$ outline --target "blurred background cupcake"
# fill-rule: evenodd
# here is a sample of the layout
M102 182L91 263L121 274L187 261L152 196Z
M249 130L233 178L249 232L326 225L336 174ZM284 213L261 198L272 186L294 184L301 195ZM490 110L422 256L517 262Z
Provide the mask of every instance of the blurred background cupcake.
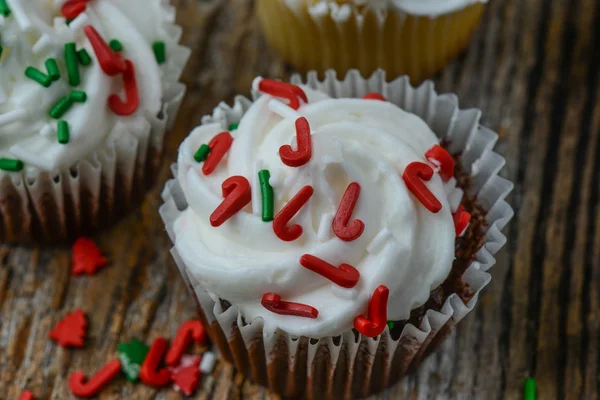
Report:
M178 81L190 50L178 45L182 30L174 24L175 10L164 0L97 1L34 1L14 0L0 3L0 238L3 242L54 242L63 241L108 225L140 202L156 174L161 157L165 132L175 116L186 87Z
M257 13L267 40L280 53L284 60L302 72L311 69L321 72L327 69L335 69L340 77L352 68L357 68L365 76L382 67L390 78L405 74L409 75L413 83L421 81L437 72L465 48L483 13L485 0L257 0Z

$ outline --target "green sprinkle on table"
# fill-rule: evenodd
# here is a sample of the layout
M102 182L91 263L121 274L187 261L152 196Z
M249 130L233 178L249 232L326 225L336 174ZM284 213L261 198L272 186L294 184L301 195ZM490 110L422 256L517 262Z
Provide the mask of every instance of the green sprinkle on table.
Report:
M87 99L87 95L85 92L81 91L71 91L69 95L69 99L74 102L80 103L84 103Z
M85 49L82 49L77 52L77 57L80 64L84 66L87 66L91 64L92 60L89 54Z
M60 120L58 123L57 132L58 142L62 144L67 144L69 141L69 126L66 120Z
M3 47L0 43L0 59L1 59L3 51Z
M14 171L12 172L21 171L24 167L22 160L4 158L0 158L0 170L9 171Z
M109 42L109 46L113 51L120 52L123 50L123 46L121 42L119 40L115 39L114 39Z
M205 161L208 156L211 150L209 146L205 144L202 144L194 154L194 158L196 162L201 162Z
M266 169L258 172L258 175L260 184L262 201L262 222L271 222L274 218L274 194L273 189L269 182L270 176L270 172Z
M157 63L162 64L166 62L166 47L165 42L161 41L156 41L154 42L153 43L153 49Z
M25 69L25 75L32 80L38 83L44 87L47 88L51 86L52 80L51 78L37 69L33 67L30 66Z
M59 119L69 110L72 105L73 104L71 99L70 98L66 96L62 98L50 109L49 114L50 117L55 119Z
M79 62L76 49L75 42L65 43L65 59L67 68L68 76L68 81L71 86L78 86L81 82L79 70Z
M528 378L525 380L524 391L524 399L527 400L536 400L536 381L532 378Z
M393 321L389 321L388 320L387 325L390 331L393 330L394 326L395 326L395 322Z
M118 344L119 358L122 364L122 370L125 374L130 382L134 382L138 380L141 366L150 348L137 339L134 339L128 343L122 343Z
M233 123L229 125L229 129L228 130L230 131L237 130L239 125L238 123Z
M58 64L54 58L50 58L45 61L45 63L46 69L49 77L54 81L56 81L60 79L60 72L58 68Z
M11 11L6 2L6 0L0 0L0 15L3 15L4 17L8 17L11 15Z

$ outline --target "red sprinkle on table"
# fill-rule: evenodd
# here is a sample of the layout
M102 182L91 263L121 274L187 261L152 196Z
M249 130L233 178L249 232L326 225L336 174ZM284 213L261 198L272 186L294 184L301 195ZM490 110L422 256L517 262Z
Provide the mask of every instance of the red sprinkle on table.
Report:
M208 144L210 151L206 159L203 164L202 171L204 175L210 175L216 168L225 155L229 150L233 142L233 138L228 131L224 131L215 136Z
M110 95L108 100L110 108L115 114L125 116L133 114L138 109L140 101L135 74L135 69L133 63L129 60L125 60L126 68L125 72L123 72L122 76L126 99L124 103L119 96L115 94Z
M273 221L273 230L277 237L284 241L292 241L297 239L303 234L303 228L297 224L287 227L288 223L294 216L308 201L315 191L311 186L305 186L291 199L275 217Z
M76 396L86 398L93 397L114 378L118 375L121 369L121 363L117 358L108 363L94 376L88 380L86 378L82 371L77 371L72 374L69 380L69 385L73 394Z
M332 229L337 237L345 241L352 241L361 236L364 230L365 226L361 220L357 219L354 220L350 223L351 216L354 210L360 194L361 188L359 184L355 182L350 183L345 192L332 223Z
M87 6L86 3L90 0L70 0L65 3L62 7L61 11L63 16L68 20L72 20L79 16L80 14L86 10Z
M432 192L427 188L423 181L428 181L432 178L434 171L429 165L421 162L411 162L406 168L403 174L403 178L408 188L413 194L427 209L433 213L441 211L442 205Z
M190 396L196 391L200 378L201 373L197 365L192 365L187 367L186 367L179 370L173 374L172 379L176 389L182 392L185 396Z
M471 215L469 212L465 211L464 206L461 204L453 215L453 219L455 227L456 237L458 237L462 235L470 223Z
M157 388L163 387L169 383L171 379L171 372L166 368L158 369L161 363L168 346L168 341L162 337L158 337L153 343L140 368L140 379L147 385Z
M194 340L198 344L203 344L206 339L206 332L200 321L196 320L190 320L181 325L169 349L165 358L166 364L172 367L176 366L179 363L184 352Z
M217 207L210 217L210 223L212 227L217 227L221 225L251 202L251 189L250 184L246 178L242 176L232 176L224 181L222 184L222 194L224 198L223 202Z
M382 333L387 325L387 305L389 294L389 290L385 285L381 285L376 288L369 302L368 309L368 318L361 315L357 316L354 321L354 325L355 329L365 336L374 337Z
M372 93L367 93L366 95L362 97L363 99L372 100L387 101L387 100L384 96L379 93L375 92L370 92Z
M91 239L84 237L80 237L74 242L72 249L72 273L75 275L81 275L83 274L92 275L96 273L98 269L106 265L108 261L102 254L96 245Z
M435 160L434 164L439 165L440 170L439 172L442 179L445 182L452 178L454 176L455 164L454 160L448 151L439 145L433 145L425 154L425 158L429 160Z
M19 400L34 400L34 397L32 392L28 390L26 390L20 395Z
M360 273L356 268L348 264L341 264L338 268L317 257L305 253L300 259L300 264L306 268L322 276L340 286L346 288L351 288L357 285L360 278Z
M282 315L286 315L304 317L314 319L318 318L318 310L311 306L303 304L291 302L282 301L280 295L273 293L267 293L262 296L261 304L268 310L274 313Z
M286 165L292 167L299 167L308 163L312 156L311 133L309 123L305 117L300 117L295 121L296 135L297 149L295 152L290 145L284 145L280 147L279 152L282 162Z
M118 52L113 51L96 30L93 26L89 25L84 28L84 31L92 46L102 69L107 75L112 76L124 73L126 71L127 67L125 60Z
M59 343L60 347L83 347L85 339L87 327L87 320L85 315L81 309L79 309L65 316L62 320L58 322L54 329L50 331L49 338Z
M297 110L300 106L299 98L308 104L308 99L304 91L298 86L283 82L269 79L264 79L264 78L259 81L258 90L264 93L271 95L275 97L284 98L289 100L289 106L295 110Z

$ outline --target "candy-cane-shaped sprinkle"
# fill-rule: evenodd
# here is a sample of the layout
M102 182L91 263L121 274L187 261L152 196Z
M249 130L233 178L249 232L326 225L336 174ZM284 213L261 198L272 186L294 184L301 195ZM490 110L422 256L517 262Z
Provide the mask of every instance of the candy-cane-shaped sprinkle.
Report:
M309 254L304 254L300 259L300 264L304 267L320 275L338 285L345 288L353 288L358 282L360 278L360 273L356 268L348 264L342 264L337 268L334 266L319 258Z
M122 101L118 95L114 94L110 95L108 100L110 109L116 114L125 116L133 114L138 109L140 102L135 73L134 64L129 60L125 60L126 65L126 69L122 76L125 92L126 100Z
M253 86L255 85L259 91L279 98L284 98L289 101L288 105L296 111L300 106L300 100L302 100L306 103L308 103L308 99L304 91L298 86L283 82L269 79L260 78L256 78Z
M290 107L277 100L274 99L269 101L268 108L274 113L285 119L296 120L302 116L298 112Z
M368 253L373 254L377 253L391 236L391 232L387 228L383 228L372 240L368 245L366 249Z
M127 70L127 65L124 58L118 53L113 52L112 50L96 30L93 26L89 25L84 28L84 31L93 48L102 69L107 75L114 76L123 73Z
M427 188L423 181L429 181L433 175L433 169L427 164L420 162L411 162L406 168L403 174L403 179L407 187L413 194L427 209L433 213L441 211L442 205L432 192Z
M282 301L280 295L273 293L265 293L261 299L261 303L263 307L272 312L281 315L285 315L302 317L314 319L318 318L318 310L311 306L303 304L291 302Z
M330 236L333 219L333 215L329 213L322 214L317 234L317 238L322 242L324 242L330 239Z
M291 199L275 217L273 223L273 231L282 241L292 241L297 239L303 234L303 229L300 225L296 224L289 227L287 225L288 223L293 217L308 201L315 191L311 186L305 186Z
M117 358L108 363L94 376L88 380L86 378L82 371L77 371L72 374L69 380L69 385L72 392L75 396L86 398L92 397L96 394L114 378L118 375L121 369L121 363Z
M367 93L366 95L362 97L363 99L372 100L387 101L387 100L384 96L379 93L375 92L370 92L372 93Z
M229 150L233 141L233 138L229 132L225 131L215 136L209 143L210 152L202 168L203 175L208 175L212 173L225 155Z
M381 285L376 288L369 302L368 309L368 318L361 315L357 316L354 321L354 325L355 329L365 336L374 337L382 333L386 327L387 321L387 305L389 294L389 290L385 285Z
M154 341L141 366L140 371L140 379L147 385L157 388L163 387L169 383L171 379L171 372L166 368L158 368L163 361L163 357L168 347L168 341L163 337L158 337Z
M300 117L295 122L297 149L295 152L290 145L284 145L280 147L279 152L282 162L286 165L292 167L299 167L306 164L311 159L312 153L311 135L310 126L306 118L304 117Z
M261 192L262 206L262 221L269 222L273 220L274 216L274 192L272 186L269 184L270 174L268 170L260 170L258 174Z
M26 390L20 395L19 400L35 400L33 393L30 390Z
M217 227L221 225L251 202L251 191L250 184L246 178L242 176L233 176L222 182L222 193L224 200L210 216L210 226Z
M193 341L200 345L204 343L206 339L206 331L199 320L190 320L181 325L165 357L166 364L173 367L179 364L183 354Z
M449 154L447 150L442 147L438 145L433 145L425 154L425 158L440 168L439 172L441 177L444 182L446 182L454 176L455 162L451 155Z
M359 197L361 188L359 184L353 181L347 188L341 201L333 221L332 226L333 230L337 237L345 241L353 241L362 235L365 225L361 220L356 219L350 223L350 219Z
M471 218L471 214L465 210L464 206L461 204L453 215L453 219L455 227L456 237L459 237L463 235L467 229Z

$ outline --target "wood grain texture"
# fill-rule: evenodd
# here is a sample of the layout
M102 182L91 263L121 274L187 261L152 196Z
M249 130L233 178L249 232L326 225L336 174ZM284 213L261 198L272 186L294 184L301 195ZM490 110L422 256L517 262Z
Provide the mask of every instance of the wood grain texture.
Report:
M508 242L492 271L493 281L480 297L480 303L434 355L424 362L419 371L377 398L386 399L521 399L524 377L531 376L537 380L540 399L599 399L600 389L600 0L491 0L481 25L464 56L450 65L435 79L439 92L457 92L464 108L481 107L485 124L501 134L498 150L508 159L504 174L516 184L511 200L517 215L507 229ZM149 343L157 336L173 337L180 323L194 316L194 308L168 254L169 242L157 213L162 185L169 175L167 164L175 158L178 144L220 100L231 101L236 93L247 94L255 75L286 78L290 72L266 46L253 15L253 0L177 0L179 23L185 28L184 43L195 50L183 78L190 88L175 129L168 139L166 160L156 185L141 208L95 238L112 263L94 277L72 277L69 270L70 248L25 248L0 245L0 399L16 399L24 388L32 390L38 399L69 399L68 377L76 368L92 373L116 354L117 343L137 337ZM211 376L204 377L196 399L265 399L278 398L251 383L221 362ZM46 339L49 331L61 317L79 307L86 310L91 325L85 349L65 350ZM177 399L181 396L172 390L159 391L119 379L102 392L99 399Z

